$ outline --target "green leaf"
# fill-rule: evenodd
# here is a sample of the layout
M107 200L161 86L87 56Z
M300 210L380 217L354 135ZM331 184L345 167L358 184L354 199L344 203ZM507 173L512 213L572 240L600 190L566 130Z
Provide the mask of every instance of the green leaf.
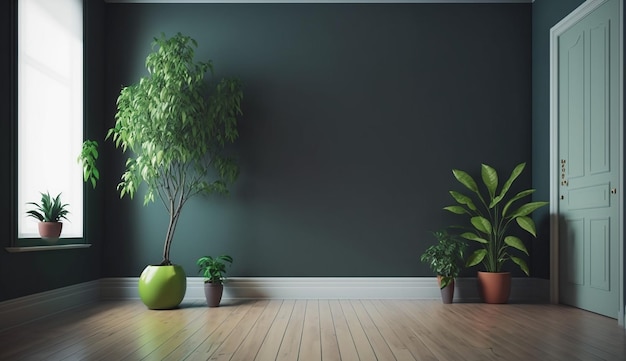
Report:
M530 217L526 216L521 216L516 218L516 221L520 227L528 232L535 237L536 237L536 230L534 221Z
M508 210L512 205L514 202L535 192L535 190L533 189L527 189L529 190L522 191L517 194L507 202L502 211L502 217L505 217L508 212Z
M504 238L504 243L509 246L519 250L523 252L528 255L529 254L522 240L517 237L513 236L508 236Z
M493 200L497 188L498 182L498 177L497 173L495 169L485 164L481 164L481 173L482 179L488 191L489 195L489 199ZM489 205L491 209L494 205Z
M44 217L42 214L35 210L29 210L28 212L27 210L27 215L32 217L42 222L44 221Z
M493 204L494 205L500 202L506 195L508 191L513 183L519 176L523 171L525 167L526 163L520 163L514 168L506 182L504 183L500 193L492 202Z
M500 192L499 198L502 200L507 193L515 181L520 175L524 171L524 167L526 167L526 163L521 163L516 166L515 167L511 173L511 174L502 187L502 189Z
M461 237L466 238L464 239L475 241L483 244L487 244L488 242L486 239L482 238L475 234L471 232L466 232L462 234L461 233Z
M456 214L470 214L464 207L460 206L446 206L448 207L444 207L443 209Z
M440 289L444 289L446 287L451 283L454 278L453 277L445 276L441 276L440 285Z
M480 250L477 250L468 257L466 264L467 267L471 267L476 265L483 261L487 253L487 250L483 249L478 249Z
M479 231L486 234L491 234L492 230L492 226L489 220L481 216L476 216L471 218L471 224Z
M508 217L512 219L516 217L526 216L530 214L537 209L549 204L548 202L544 202L540 201L541 202L532 202L525 204L521 206Z
M528 276L529 276L529 269L526 262L522 259L518 257L510 256L511 260L518 265L523 272Z
M466 205L471 210L475 210L477 209L473 202L473 200L469 197L461 193L455 191L451 191L449 192L452 196L459 204Z
M85 140L82 145L81 152L77 160L83 167L83 177L85 182L90 182L95 189L97 179L99 181L99 172L97 168L96 161L99 155L97 149L98 145L97 141Z
M478 188L476 183L472 177L466 172L461 170L453 169L453 174L457 180L467 188L473 192L478 193Z

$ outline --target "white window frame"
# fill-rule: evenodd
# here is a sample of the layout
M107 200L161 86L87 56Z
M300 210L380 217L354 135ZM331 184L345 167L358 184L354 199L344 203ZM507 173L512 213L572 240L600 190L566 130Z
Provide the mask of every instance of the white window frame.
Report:
M83 37L83 0L18 0L17 15L17 165L17 239L39 238L36 219L26 216L26 211L32 208L27 202L40 202L40 192L49 192L53 197L60 193L63 203L68 203L69 222L65 220L61 237L69 240L82 239L84 235L84 188L81 168L77 161L83 139L84 108Z

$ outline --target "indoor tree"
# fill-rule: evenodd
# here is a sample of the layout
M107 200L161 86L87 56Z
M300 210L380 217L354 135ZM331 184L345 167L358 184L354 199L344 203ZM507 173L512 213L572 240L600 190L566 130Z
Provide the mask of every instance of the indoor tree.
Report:
M204 77L208 73L213 74L212 61L202 62L193 61L197 42L192 38L179 33L168 39L164 34L154 39L153 50L146 58L146 65L149 75L140 79L138 83L122 88L118 98L115 126L108 131L106 137L112 139L116 146L129 155L118 188L121 197L127 195L133 198L141 184L145 183L148 187L144 197L144 205L159 199L165 207L170 217L164 243L162 265L171 265L170 251L173 238L183 207L191 197L201 194L228 194L228 186L234 182L238 174L238 167L234 159L227 154L227 146L238 138L237 117L241 114L242 88L239 79L223 78L209 87Z

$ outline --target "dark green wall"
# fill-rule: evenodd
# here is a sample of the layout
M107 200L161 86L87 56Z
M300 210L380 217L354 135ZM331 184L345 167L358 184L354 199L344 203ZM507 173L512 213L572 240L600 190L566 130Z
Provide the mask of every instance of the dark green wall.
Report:
M531 160L531 4L149 4L107 4L105 127L112 126L116 98L121 86L136 82L145 72L143 65L153 37L161 32L171 35L179 31L195 37L199 41L198 59L213 59L217 76L238 75L245 84L244 110L237 147L243 173L229 198L194 199L183 212L172 250L172 260L184 266L189 275L196 275L195 261L200 255L227 253L236 258L230 276L430 276L430 271L418 261L421 253L430 242L429 231L459 221L455 216L446 214L440 208L451 203L447 191L456 186L450 170L454 167L477 172L482 161L508 173L516 163ZM167 215L159 203L142 208L140 200L119 200L115 188L125 159L107 143L104 150L112 156L104 168L105 236L103 277L137 276L146 264L160 262ZM521 178L520 187L531 187L530 170Z
M532 166L532 179L533 187L537 190L534 197L538 200L550 200L550 195L550 92L550 29L582 3L585 0L561 0L557 1L545 0L536 0L532 6ZM538 225L538 240L533 242L534 254L533 267L538 277L549 278L549 260L550 256L549 237L549 210L547 206L535 212L535 219Z
M539 55L531 50L531 14L541 17L545 0L533 4L387 4L194 4L180 5L88 3L87 108L88 136L100 140L112 124L118 90L145 74L143 64L153 35L182 31L200 42L199 59L213 58L218 76L238 75L246 85L240 142L236 146L243 172L230 197L192 200L184 211L172 252L173 260L183 265L191 276L195 275L195 259L204 254L228 253L236 258L230 276L430 276L428 269L417 260L431 240L427 232L458 220L440 209L451 202L446 191L456 186L449 170L454 167L476 172L483 161L507 172L519 161L544 161L531 148L531 99L531 55L535 64ZM119 199L115 189L125 159L106 142L101 150L103 179L97 191L88 192L91 249L20 254L0 253L0 301L103 277L137 276L146 264L160 261L166 216L159 203L143 208L140 200ZM10 120L11 53L0 52L0 114ZM0 2L1 41L5 49L11 44L10 2ZM10 121L0 122L0 156L6 165L11 158ZM2 175L2 219L10 220L10 172ZM534 274L547 272L548 261L531 250ZM529 171L521 180L520 188L532 185ZM11 233L3 229L4 246L9 245ZM534 177L536 183L548 182L546 176Z
M4 50L0 52L0 161L4 168L0 180L0 219L4 220L0 232L0 301L98 279L101 271L100 258L102 251L101 207L101 197L95 196L91 199L87 218L89 223L87 237L93 245L90 249L60 250L40 252L8 253L4 248L10 246L15 233L15 217L23 216L14 214L14 201L11 180L15 175L12 159L15 146L12 136L15 114L12 102L15 101L12 60L15 54L14 47L14 13L16 0L0 1L0 44ZM87 82L85 107L87 119L95 124L89 129L101 134L102 114L102 70L103 66L101 28L103 21L100 17L104 10L104 3L89 1L87 9L86 46L86 65Z

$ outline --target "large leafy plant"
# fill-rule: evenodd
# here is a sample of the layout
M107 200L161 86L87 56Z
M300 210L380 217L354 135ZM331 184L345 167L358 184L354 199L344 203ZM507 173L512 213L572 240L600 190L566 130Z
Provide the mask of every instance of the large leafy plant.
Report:
M449 206L444 209L453 213L468 216L471 226L471 230L460 235L465 239L477 242L482 247L475 251L468 257L466 265L470 267L482 263L487 272L501 272L503 264L509 260L514 262L525 274L529 276L529 269L525 260L511 253L512 250L529 254L522 240L509 232L510 225L516 224L523 230L536 237L536 229L535 224L530 215L533 211L549 203L541 201L520 203L520 200L531 195L536 190L530 189L522 191L512 196L507 196L512 185L525 168L525 163L520 163L513 170L511 174L498 191L498 175L495 169L485 164L481 166L482 187L480 188L475 180L465 171L454 169L453 173L456 179L471 192L469 196L456 191L449 192L458 205Z
M169 214L169 222L164 244L162 265L171 265L170 256L171 244L182 209L190 198L199 194L227 194L229 186L238 176L238 167L235 161L226 154L225 148L238 137L237 118L241 113L241 102L243 95L239 79L222 79L209 91L205 78L206 73L213 73L212 62L194 62L194 53L198 43L192 38L179 33L168 39L164 34L154 39L153 50L146 58L146 65L149 75L140 79L139 83L122 88L118 98L115 126L107 132L107 140L110 136L117 147L130 154L118 189L121 197L128 194L132 199L142 183L147 185L144 201L144 206L159 197Z
M428 247L421 256L420 260L430 266L431 270L441 277L440 288L444 288L450 284L459 274L462 268L464 253L467 245L455 235L449 233L445 230L439 230L432 233L435 238L437 243Z
M67 215L69 212L67 209L68 204L63 204L60 197L60 192L56 197L52 197L49 192L41 193L41 203L31 202L26 203L34 206L34 209L27 211L27 215L36 219L41 222L58 222L62 219L67 219Z

